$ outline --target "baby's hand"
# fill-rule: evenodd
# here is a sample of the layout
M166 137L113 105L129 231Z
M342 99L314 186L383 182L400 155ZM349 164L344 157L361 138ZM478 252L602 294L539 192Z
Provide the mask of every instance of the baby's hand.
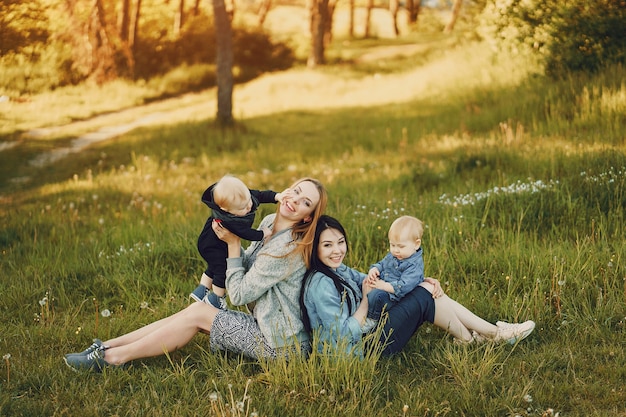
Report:
M263 236L264 240L268 239L272 234L273 233L272 229L268 228L269 227L265 227L263 228L262 229L264 237Z
M378 279L380 275L380 271L375 267L374 267L370 269L367 279L370 285L374 285L372 284Z
M277 202L281 203L285 200L284 199L290 197L292 192L290 188L288 188L281 192L276 194L275 199Z

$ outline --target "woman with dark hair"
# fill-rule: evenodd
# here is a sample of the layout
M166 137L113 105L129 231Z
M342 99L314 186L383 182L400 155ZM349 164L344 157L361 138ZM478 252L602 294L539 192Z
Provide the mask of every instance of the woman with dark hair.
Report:
M325 346L345 346L349 352L360 354L362 350L361 341L365 332L363 328L368 308L367 294L372 288L366 282L367 275L344 265L343 261L348 249L347 235L341 223L332 217L324 215L319 218L314 237L312 257L301 291L300 300L305 328L310 331L319 331L320 352ZM465 343L490 340L514 344L528 336L536 326L533 321L516 324L497 322L494 326L444 294L437 279L425 277L425 281L389 309L386 320L379 322L384 326L380 342L384 344L383 355L400 352L420 326L427 321L445 330L458 340Z

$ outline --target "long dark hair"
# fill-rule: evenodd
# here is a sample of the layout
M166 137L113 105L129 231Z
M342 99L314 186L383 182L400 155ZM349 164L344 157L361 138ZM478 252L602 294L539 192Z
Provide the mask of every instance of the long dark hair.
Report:
M334 229L340 232L344 236L346 243L346 249L348 249L348 239L345 230L339 221L334 218L327 215L321 215L318 220L315 231L310 259L309 266L305 274L301 289L299 300L302 314L302 320L306 330L311 334L312 330L307 309L304 300L306 290L312 277L316 272L320 272L329 277L333 282L339 294L346 300L348 307L348 311L352 312L353 305L352 300L358 300L358 295L354 289L340 276L332 269L327 266L319 259L317 251L319 245L321 233L328 229Z

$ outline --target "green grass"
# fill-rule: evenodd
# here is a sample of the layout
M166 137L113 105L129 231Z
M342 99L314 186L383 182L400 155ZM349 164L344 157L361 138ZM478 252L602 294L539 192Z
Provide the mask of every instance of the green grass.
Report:
M47 416L157 415L282 416L446 416L624 416L626 400L626 291L624 263L626 256L626 169L623 68L611 68L595 76L581 76L549 83L539 78L491 79L502 68L482 66L463 66L464 78L475 80L465 86L444 78L419 100L391 105L280 113L246 119L238 132L224 133L207 128L206 119L138 129L41 169L23 164L25 159L72 136L2 150L0 174L0 289L0 415ZM352 250L346 262L363 270L386 252L386 229L401 212L416 215L428 225L423 241L427 275L439 278L448 294L490 321L535 319L537 330L518 346L457 346L439 329L425 324L401 354L392 358L371 357L364 361L315 355L308 361L261 363L209 351L207 335L197 335L188 346L166 357L136 361L129 370L109 370L102 375L73 373L63 363L61 354L85 348L95 336L106 340L184 308L204 266L194 244L208 213L199 198L206 186L227 172L240 176L250 187L282 189L300 176L313 175L328 185L330 200L327 212L339 218L347 228ZM265 206L257 218L271 212Z

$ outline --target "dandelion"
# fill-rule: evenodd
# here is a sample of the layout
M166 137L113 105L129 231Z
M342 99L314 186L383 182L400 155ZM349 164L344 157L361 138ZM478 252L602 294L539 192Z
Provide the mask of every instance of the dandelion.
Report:
M524 394L523 400L528 403L531 403L533 400L532 396L530 394L526 394L525 396Z
M403 415L406 415L407 411L408 413L409 407L406 403L403 407L402 412L403 410Z
M46 306L48 301L48 297L46 295L43 299L39 300L39 305L43 307L44 306Z
M109 309L105 309L103 310L102 310L100 314L101 314L103 318L104 317L106 318L111 316L111 311Z
M213 393L209 394L209 398L211 402L214 402L218 400L218 393L216 392L211 392Z
M143 309L147 309L149 305L148 302L144 301L140 304L140 308Z
M4 358L7 368L7 384L10 383L10 361L11 355L10 353L6 353L8 354L3 355L3 360Z

